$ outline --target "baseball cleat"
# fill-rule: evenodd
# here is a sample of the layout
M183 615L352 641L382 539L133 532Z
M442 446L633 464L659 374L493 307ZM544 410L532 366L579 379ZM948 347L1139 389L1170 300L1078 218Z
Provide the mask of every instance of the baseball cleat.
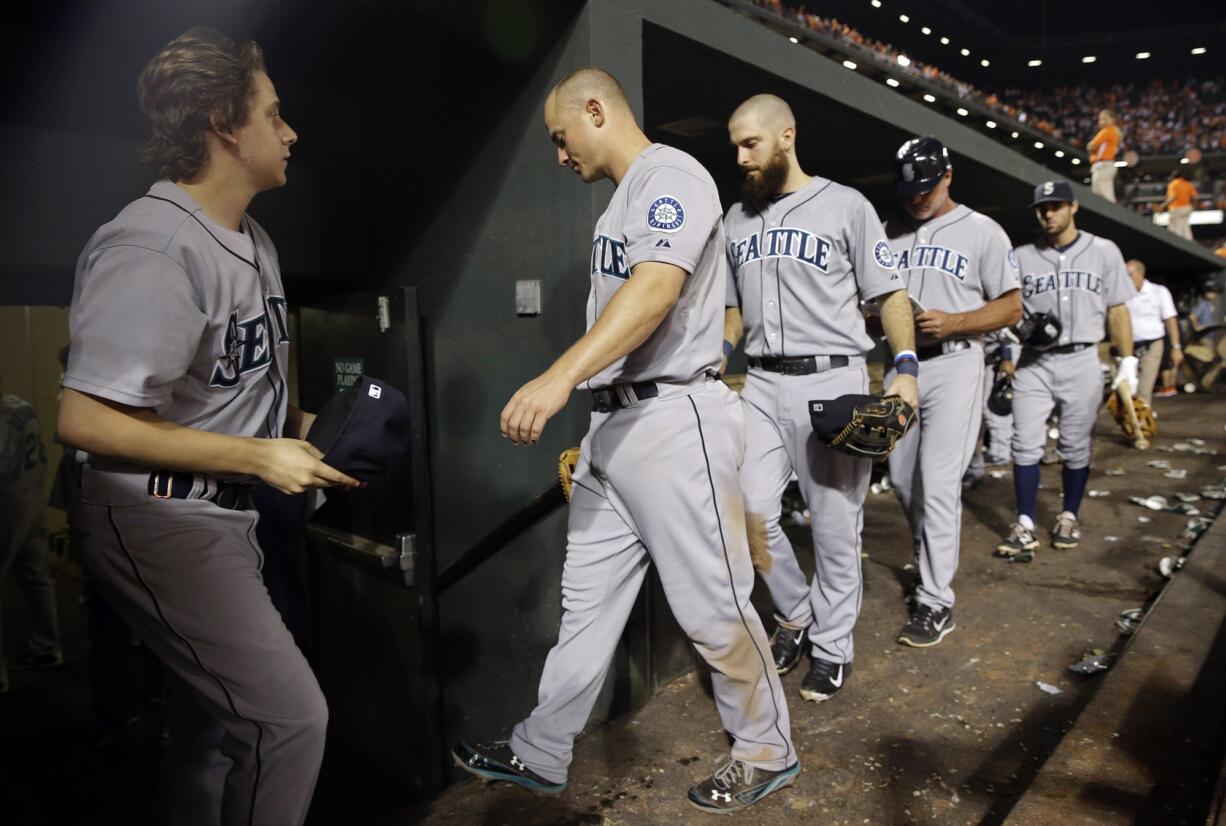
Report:
M1076 516L1066 511L1060 514L1053 529L1051 542L1052 546L1058 549L1069 549L1077 547L1081 534Z
M801 769L798 762L783 770L772 771L756 767L729 756L727 761L709 778L690 788L687 797L691 805L705 812L716 814L728 814L745 808L758 802L771 793L792 784Z
M815 702L822 702L830 698L840 690L851 670L851 663L836 663L815 656L811 658L810 670L803 680L799 693L803 699Z
M1038 548L1039 544L1032 531L1026 528L1019 523L1012 523L1009 535L997 545L993 555L1000 557L1012 557L1023 552L1032 551Z
M550 795L560 794L566 788L566 782L554 783L538 775L526 766L511 750L508 741L489 744L472 744L461 742L452 747L452 755L456 765L472 774L487 780L509 782L541 794Z
M770 646L776 670L779 675L784 675L793 670L800 661L804 650L804 643L807 633L807 629L794 630L780 625L776 629L770 640Z
M919 603L908 622L903 626L897 641L901 644L917 648L930 647L939 643L945 636L956 628L952 615L952 610L948 608L938 608Z

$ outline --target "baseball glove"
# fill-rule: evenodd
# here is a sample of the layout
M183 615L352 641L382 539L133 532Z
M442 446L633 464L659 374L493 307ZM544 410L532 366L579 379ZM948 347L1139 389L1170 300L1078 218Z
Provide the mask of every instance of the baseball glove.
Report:
M1152 408L1141 397L1133 397L1132 401L1142 435L1147 439L1152 439L1156 431L1156 420ZM1120 403L1118 394L1112 392L1106 405L1125 435L1134 441L1137 437L1124 405Z
M558 475L566 500L570 501L572 489L572 480L580 455L580 447L572 447L562 452L559 457Z
M887 396L880 399L863 402L854 407L849 423L829 441L831 447L857 457L869 458L878 461L885 459L894 447L896 442L906 434L915 421L915 413L912 407L897 396Z

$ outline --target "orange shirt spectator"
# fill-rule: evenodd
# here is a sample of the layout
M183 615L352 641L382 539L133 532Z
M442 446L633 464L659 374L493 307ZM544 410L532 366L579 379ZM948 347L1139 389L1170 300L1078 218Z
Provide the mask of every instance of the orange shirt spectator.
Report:
M1194 185L1184 178L1178 177L1170 181L1167 190L1167 206L1171 209L1178 209L1192 206L1197 193Z
M1121 142L1121 133L1119 127L1112 122L1102 127L1091 140L1088 145L1092 162L1105 161L1114 161Z

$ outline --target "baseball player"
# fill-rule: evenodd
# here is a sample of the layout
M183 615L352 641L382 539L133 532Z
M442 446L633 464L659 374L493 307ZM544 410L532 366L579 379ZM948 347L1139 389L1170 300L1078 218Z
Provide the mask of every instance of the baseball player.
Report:
M30 613L30 631L25 653L8 666L0 647L0 694L9 689L8 668L15 670L56 667L62 663L57 606L54 587L49 571L46 532L43 525L43 493L47 463L38 420L31 405L16 395L2 394L0 398L0 587L4 584L10 570L14 573Z
M746 454L740 473L749 520L764 529L771 565L760 572L773 598L778 625L771 642L776 669L785 674L799 663L805 648L811 649L811 667L800 688L802 698L819 703L843 688L854 659L853 632L861 604L862 578L860 557L863 504L869 482L870 462L828 448L813 437L808 401L869 392L864 354L874 346L861 313L861 302L879 301L885 331L903 367L887 389L914 406L917 400L914 330L910 305L883 228L869 202L858 191L804 172L797 161L795 117L787 103L774 95L757 95L746 100L730 117L729 132L743 177L743 200L728 211L724 224L729 257L728 314L742 314L750 370L742 394L746 420ZM794 472L809 511L817 570L810 585L780 524L781 495Z
M501 413L501 432L517 444L535 444L549 418L559 411L578 385L593 402L591 421L572 480L560 632L541 677L538 706L514 729L509 743L455 745L455 762L476 776L508 781L542 793L559 793L565 788L574 740L586 723L647 570L654 563L675 617L711 667L716 706L733 742L731 755L712 776L689 789L688 801L703 811L725 813L746 807L793 781L799 769L780 681L771 666L769 640L750 602L753 579L737 472L745 448L739 398L714 376L719 366L725 270L718 192L709 174L689 154L649 141L643 134L616 79L592 67L568 75L548 95L543 116L560 162L589 184L609 177L617 187L593 234L586 334L547 370L518 390Z
M896 191L904 213L885 224L899 273L918 308L916 353L924 367L917 426L900 441L888 458L891 481L913 531L920 577L911 616L899 634L898 643L914 647L933 647L954 629L952 583L959 561L962 480L978 441L984 399L982 335L1017 322L1021 316L1018 273L1008 236L995 221L953 200L950 194L953 171L946 148L934 137L916 137L904 143L895 155Z
M1137 360L1132 354L1132 330L1126 303L1135 293L1118 247L1111 241L1077 229L1074 218L1079 206L1067 181L1048 181L1036 186L1032 205L1043 235L1039 243L1020 246L1015 251L1020 271L1024 314L1032 316L1044 315L1043 325L1054 340L1043 339L1044 350L1035 349L1033 341L1023 341L1023 351L1016 369L1013 400L1014 426L1012 446L1018 518L996 549L997 555L1027 560L1039 544L1035 534L1036 500L1048 417L1055 409L1060 421L1057 451L1062 461L1063 505L1050 539L1055 548L1076 548L1080 537L1077 514L1088 481L1092 433L1102 395L1102 379L1096 345L1102 338L1105 319L1111 341L1121 356L1113 387L1126 382L1134 394L1137 386Z
M94 234L79 257L70 317L71 351L58 420L60 441L88 453L71 521L86 537L80 556L102 594L191 693L192 704L167 755L164 823L295 824L304 821L322 758L327 710L315 677L274 607L261 580L262 551L253 538L257 516L250 504L252 483L257 479L287 492L358 482L320 462L318 450L301 440L312 417L287 404L285 375L289 345L279 264L270 238L245 211L254 194L284 185L288 158L297 136L285 121L256 43L236 45L214 29L192 29L169 43L143 70L138 85L140 103L153 128L143 156L161 179Z
M1152 402L1154 388L1163 359L1164 349L1164 336L1168 336L1171 343L1171 363L1177 369L1183 360L1177 313L1171 293L1166 287L1147 280L1145 263L1135 259L1126 261L1127 271L1137 292L1127 303L1133 334L1133 353L1139 360L1138 392L1137 396L1148 404Z

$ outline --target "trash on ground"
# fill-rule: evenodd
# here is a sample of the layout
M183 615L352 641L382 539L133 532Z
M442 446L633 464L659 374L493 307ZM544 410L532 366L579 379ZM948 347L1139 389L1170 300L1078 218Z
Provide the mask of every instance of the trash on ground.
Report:
M1193 446L1188 443L1175 443L1173 447L1175 451L1184 452L1190 451Z
M1161 559L1157 565L1157 569L1161 576L1168 579L1176 572L1180 570L1186 562L1186 557L1181 556L1177 557L1171 556L1166 556Z
M1171 466L1169 461L1164 459L1154 459L1156 460L1151 460L1146 464L1150 467L1161 469L1169 469Z
M1104 542L1111 543L1119 542L1120 537L1112 535L1107 535L1103 537Z
M1125 476L1125 470L1121 467L1116 467L1114 468L1109 468L1105 470L1105 476ZM1226 468L1224 465L1223 468Z
M1159 511L1163 510L1167 507L1167 503L1164 497L1156 495L1145 498L1133 495L1128 498L1130 502L1155 511Z
M1031 550L1028 550L1005 556L1010 564L1023 564L1032 562L1035 558L1035 551Z
M1198 501L1202 498L1199 494L1187 492L1178 492L1173 495L1182 502L1189 503Z
M1063 693L1062 689L1054 685L1040 681L1036 681L1036 686L1041 690L1053 696Z
M1005 478L1008 474L1008 472L1004 470L997 469L988 471L988 475L990 478L997 479Z
M1190 444L1196 446L1203 446L1206 444L1205 440L1198 438L1190 438L1186 440Z
M1139 626L1145 614L1144 608L1131 608L1121 611L1119 617L1116 622L1117 627L1123 635L1130 635L1134 633Z
M1147 516L1138 516L1137 521L1142 524L1148 524L1153 520Z
M1080 661L1069 666L1068 670L1074 673L1087 676L1108 670L1117 661L1117 654L1099 649L1093 649L1086 652Z
M1163 476L1167 478L1176 479L1184 479L1187 475L1187 469L1171 469L1164 472Z
M1226 488L1218 486L1203 486L1200 492L1203 497L1207 499L1218 500L1226 499Z
M1105 498L1111 496L1111 491L1105 490L1091 489L1087 494L1092 498Z

